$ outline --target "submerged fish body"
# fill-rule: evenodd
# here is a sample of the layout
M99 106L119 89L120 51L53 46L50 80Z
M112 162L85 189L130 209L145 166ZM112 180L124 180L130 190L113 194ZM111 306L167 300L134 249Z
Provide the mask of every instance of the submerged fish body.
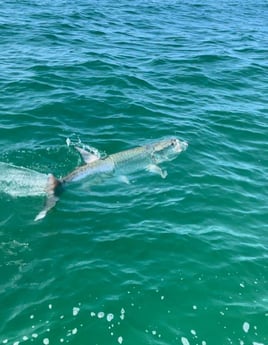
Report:
M97 184L112 176L121 176L123 181L128 182L126 175L142 170L146 170L159 175L163 178L167 177L167 172L161 169L158 164L175 159L182 151L186 150L188 145L185 141L181 141L176 138L162 140L151 144L127 150L118 153L112 154L102 159L95 148L92 153L79 148L77 149L85 160L85 164L77 168L69 174L61 179L56 179L53 175L49 175L46 188L47 198L46 204L43 210L36 216L35 220L39 220L45 217L47 213L56 203L58 199L57 196L59 190L68 183L78 181L87 178L91 184Z

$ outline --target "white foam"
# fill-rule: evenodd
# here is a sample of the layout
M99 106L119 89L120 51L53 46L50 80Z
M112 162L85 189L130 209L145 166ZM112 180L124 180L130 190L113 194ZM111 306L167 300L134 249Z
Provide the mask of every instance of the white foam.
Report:
M19 341L17 341L12 344L14 345L19 345Z
M114 315L112 313L108 313L110 314L107 314L106 318L108 322L110 322L114 319Z
M103 312L98 312L97 317L99 318L103 318L105 315L105 313Z
M3 344L7 344L8 343L8 339L4 339L2 342Z
M181 341L183 345L190 345L190 344L187 338L185 337L181 337Z
M125 309L123 308L122 307L121 312L120 319L123 320L124 320L125 316Z
M247 333L248 333L248 332L250 328L250 324L248 322L244 322L243 327L244 332Z
M80 311L80 308L76 307L73 307L73 316L77 316Z

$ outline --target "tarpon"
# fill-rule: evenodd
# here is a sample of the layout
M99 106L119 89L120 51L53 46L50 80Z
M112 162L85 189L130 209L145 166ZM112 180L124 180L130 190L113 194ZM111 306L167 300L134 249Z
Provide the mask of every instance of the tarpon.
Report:
M93 148L89 151L76 147L83 159L85 164L80 166L63 178L58 179L51 174L49 175L46 189L47 197L46 203L44 209L36 216L35 221L44 218L49 210L54 207L58 199L58 194L66 184L87 178L90 182L90 184L98 184L110 177L117 176L124 182L129 183L127 175L138 171L145 170L159 175L165 179L167 175L167 171L162 169L159 164L166 161L170 161L176 158L178 154L187 149L188 143L175 138L170 138L146 145L127 150L117 153L109 155L103 158L97 149Z

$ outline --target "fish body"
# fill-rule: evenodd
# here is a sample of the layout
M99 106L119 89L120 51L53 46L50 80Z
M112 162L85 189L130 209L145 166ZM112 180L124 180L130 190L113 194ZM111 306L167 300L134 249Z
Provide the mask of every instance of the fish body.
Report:
M167 177L167 172L161 169L158 164L175 159L182 151L186 150L188 145L187 143L176 138L170 138L146 145L123 151L118 153L112 154L104 158L101 158L97 150L93 148L93 152L90 152L77 148L80 153L85 160L85 164L79 167L61 179L56 179L53 175L49 175L46 191L47 195L47 200L44 209L36 216L35 220L39 220L45 217L47 213L57 202L57 191L61 190L65 185L74 182L87 178L90 184L96 184L101 182L110 177L116 176L123 177L122 180L128 183L127 175L139 171L146 170L159 175L163 178Z
M110 155L103 159L97 159L82 166L77 168L72 172L63 178L61 182L65 183L80 180L86 177L90 177L94 182L94 177L120 176L129 174L149 168L153 166L157 166L164 161L174 160L178 154L186 149L188 145L187 143L174 138L173 139L169 139L156 143L134 148Z

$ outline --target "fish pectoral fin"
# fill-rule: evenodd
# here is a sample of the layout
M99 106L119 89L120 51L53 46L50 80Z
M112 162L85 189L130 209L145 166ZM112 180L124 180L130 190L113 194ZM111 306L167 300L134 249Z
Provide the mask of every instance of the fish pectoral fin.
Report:
M167 171L165 170L163 170L158 166L154 164L151 164L147 166L146 170L153 173L160 175L163 179L166 178L167 174Z
M37 221L42 219L46 217L47 212L55 206L57 201L58 201L58 197L55 194L57 187L62 183L51 174L49 174L48 179L46 191L47 192L47 196L44 208L43 209L35 218L34 221Z
M119 175L121 176L118 176L118 179L119 181L129 185L130 183L130 181L127 176L123 175Z
M81 155L85 163L90 163L100 159L101 155L99 151L96 149L92 147L88 147L88 151L77 146L75 146L75 148Z

